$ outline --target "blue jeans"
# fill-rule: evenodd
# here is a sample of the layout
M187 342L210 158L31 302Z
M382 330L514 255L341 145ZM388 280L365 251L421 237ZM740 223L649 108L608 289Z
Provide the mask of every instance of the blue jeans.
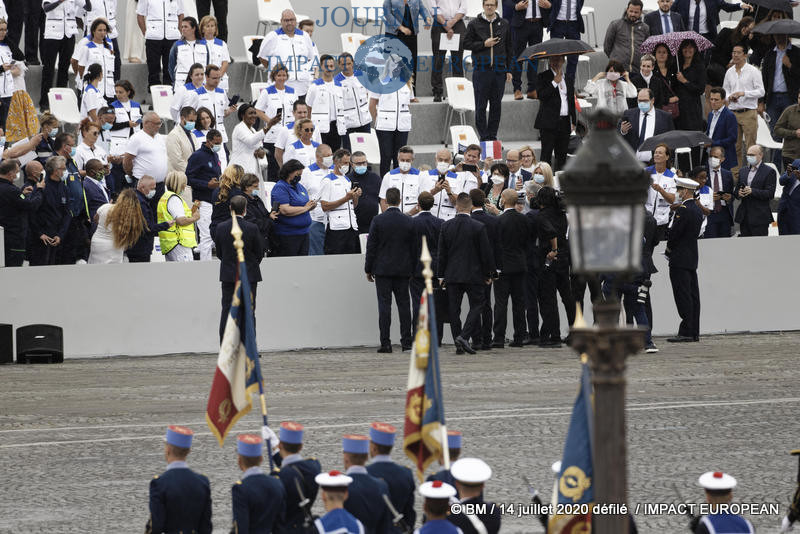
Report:
M324 245L326 229L324 223L313 221L309 229L309 256L324 255Z

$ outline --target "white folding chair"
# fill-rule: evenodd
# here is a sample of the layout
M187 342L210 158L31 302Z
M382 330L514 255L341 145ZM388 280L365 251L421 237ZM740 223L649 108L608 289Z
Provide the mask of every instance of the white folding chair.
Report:
M450 135L453 145L453 153L457 154L459 150L459 146L468 146L472 144L479 144L480 141L478 136L473 127L469 125L454 125L449 128Z
M77 96L74 90L67 88L51 88L48 93L48 100L51 113L61 122L72 124L79 124L81 120L80 115Z
M192 0L188 0L183 2L184 12L184 17L192 16L199 24L200 19L197 12L196 1Z
M466 14L465 19L474 19L483 11L482 0L466 0Z
M262 25L264 26L264 34L266 34L272 26L280 26L282 12L287 9L295 12L298 24L302 20L307 19L308 15L302 15L296 12L293 8L290 0L256 0L257 4L259 20L257 26L256 33L259 33Z
M263 81L263 75L266 70L262 65L254 65L252 62L252 56L249 50L252 45L254 40L259 39L263 39L263 35L246 35L242 37L246 55L245 62L246 68L244 80L247 84L248 74L252 69L253 74L251 79L254 83L257 75L258 75L260 81Z
M762 116L758 115L757 118L757 126L758 124L756 143L762 146L766 150L768 150L769 158L766 153L763 158L765 162L772 159L772 151L782 149L783 143L779 141L775 141L773 138L768 124Z
M445 79L445 86L448 105L442 137L442 143L446 145L446 138L448 130L456 113L458 114L462 125L466 125L466 112L475 109L475 101L472 82L466 78L460 77L450 77Z
M596 49L598 46L598 37L597 33L596 24L595 7L585 6L581 10L581 15L584 20L584 24L588 41L589 33L588 31L589 27L589 18L591 17L592 21L592 25L594 40L589 42L595 43L593 45Z
M343 33L340 35L342 47L342 51L355 56L357 49L369 38L365 35L360 33Z
M729 20L727 21L721 21L718 27L718 30L723 28L727 28L734 29L738 26L738 21L735 21Z
M271 84L264 82L254 82L250 84L252 102L257 102L260 96L261 92Z
M689 162L689 168L693 167L691 148L687 147L680 148L676 148L674 152L675 152L675 162L676 166L680 168L677 162L678 158L682 155L687 155Z
M355 26L362 27L366 32L366 28L372 25L378 28L378 34L382 33L383 23L383 4L382 0L350 0L351 10L351 24L350 31L353 32Z
M351 153L353 152L360 151L365 153L368 163L379 164L381 160L379 142L375 131L374 129L367 133L356 132L348 134L351 145Z
M778 199L782 196L783 188L777 180L776 182L776 187L774 195L774 198ZM763 163L767 166L771 168L776 172L776 176L780 177L781 173L775 164L764 161Z
M156 112L163 121L163 128L167 130L167 122L172 121L172 116L170 107L172 102L173 94L172 87L167 85L152 85L150 89L152 101L152 111Z

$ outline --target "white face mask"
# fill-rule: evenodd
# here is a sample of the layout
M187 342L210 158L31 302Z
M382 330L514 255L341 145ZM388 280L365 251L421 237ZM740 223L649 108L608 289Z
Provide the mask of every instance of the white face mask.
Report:
M406 172L410 171L411 167L411 162L399 162L398 166L401 172Z
M719 158L713 157L709 157L709 163L712 169L715 169L719 167L721 162Z
M322 157L323 166L326 168L330 168L333 164L333 156Z
M437 162L437 170L439 174L443 174L447 172L450 167L450 163L448 162Z
M147 200L148 199L152 199L155 195L156 192L155 189L151 189L146 195Z
M339 172L341 175L345 175L349 172L350 168L350 166L348 165L343 165L339 167Z
M535 183L539 184L543 184L545 180L545 178L543 174L534 174L533 176Z
M492 183L495 185L503 184L505 181L504 177L499 175L492 175L491 178Z
M613 82L619 80L620 78L620 73L610 71L606 73L606 79Z

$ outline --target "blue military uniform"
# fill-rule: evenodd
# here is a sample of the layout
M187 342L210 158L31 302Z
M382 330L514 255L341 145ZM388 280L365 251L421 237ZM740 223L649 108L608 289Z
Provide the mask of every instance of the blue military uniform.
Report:
M346 470L346 475L353 479L348 488L348 497L344 504L344 508L362 522L366 534L384 534L392 531L392 518L382 497L390 495L388 486L385 482L370 475L365 467L361 465L353 465ZM343 439L343 452L355 454L369 454L369 442L367 437L363 435L345 435Z
M446 519L438 519L426 522L421 528L415 530L413 534L463 534L462 530Z
M278 531L278 526L284 519L286 511L286 493L281 483L273 477L264 474L261 468L257 466L247 469L243 474L241 480L237 481L232 487L233 532L237 534L252 533L266 533Z
M693 534L754 534L755 530L749 521L736 514L723 513L719 514L710 514L700 517L696 524L692 523ZM707 472L699 477L698 484L708 492L714 492L719 495L726 496L730 501L730 492L735 488L737 483L735 478L720 471Z
M365 530L363 524L350 513L347 510L339 508L330 511L320 518L316 519L315 526L319 534L364 534Z
M469 515L463 513L447 515L447 520L462 530L464 534L480 534L478 529L482 523L483 530L489 534L498 534L501 524L501 515L499 507L493 503L483 500L482 491L480 496L460 500L461 504L474 505L476 510L483 510L484 513ZM455 479L464 485L472 487L480 487L491 478L491 468L482 460L475 458L463 458L453 463L451 470Z
M282 465L278 475L286 493L286 517L277 530L283 534L301 534L308 531L304 526L305 516L300 504L302 500L297 489L297 483L301 487L304 497L309 500L309 505L314 505L318 492L318 486L314 479L321 470L321 463L315 458L303 459L299 453L283 458Z
M35 214L42 203L43 198L42 191L38 187L34 187L33 191L26 195L12 183L0 178L0 224L5 230L4 252L6 266L21 266L24 260L28 235L28 227L29 217Z
M150 484L150 519L146 532L150 534L185 532L212 533L211 515L212 511L209 478L190 470L185 462L177 461L169 464L166 471L162 475L154 477Z
M409 468L394 463L388 455L375 455L370 465L366 468L368 473L374 477L382 480L387 484L391 502L395 509L403 515L403 521L412 528L416 521L416 513L414 509L414 493L416 487L412 473ZM392 425L375 422L370 429L370 438L375 444L393 447L396 430ZM395 526L390 532L399 534L403 531Z
M422 484L419 489L419 493L425 498L424 509L429 510L440 510L434 513L439 514L448 505L450 501L456 494L456 490L454 486L440 481L429 481ZM414 534L463 534L463 531L445 518L445 515L437 515L437 518L426 521L422 527L414 531Z
M428 476L425 482L439 481L443 482L455 488L455 479L449 469L442 469L436 473ZM460 431L448 430L447 435L448 445L448 449L460 451L462 447L462 435ZM455 494L458 498L458 493Z

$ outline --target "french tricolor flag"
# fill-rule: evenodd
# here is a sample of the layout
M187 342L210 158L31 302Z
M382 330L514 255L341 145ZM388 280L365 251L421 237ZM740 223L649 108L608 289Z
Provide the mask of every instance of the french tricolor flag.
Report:
M497 160L502 160L502 143L498 139L493 141L481 141L480 144L482 153L481 156L483 160L490 158Z

